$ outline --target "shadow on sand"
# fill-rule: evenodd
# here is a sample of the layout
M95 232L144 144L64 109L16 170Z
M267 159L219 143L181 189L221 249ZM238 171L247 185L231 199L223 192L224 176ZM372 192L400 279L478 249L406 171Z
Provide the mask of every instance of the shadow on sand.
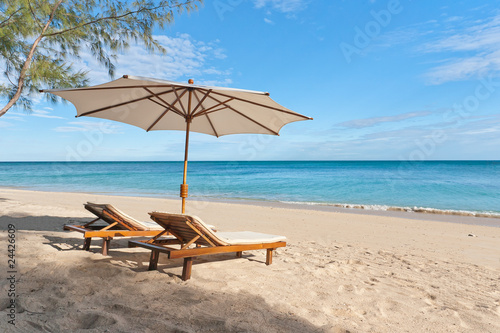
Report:
M83 224L92 220L92 218L74 218L56 217L47 215L43 216L25 216L17 217L2 215L4 216L0 216L0 220L1 222L0 227L3 231L8 224L13 224L19 230L46 231L63 231L63 226L70 223L79 224Z
M137 332L349 332L339 327L317 327L304 318L292 313L286 303L277 301L279 305L271 305L266 298L241 289L234 292L220 291L181 281L177 275L168 273L169 269L182 267L182 260L169 260L160 258L159 269L164 274L147 273L147 263L149 259L149 251L127 248L128 239L117 239L112 241L109 256L100 256L101 242L96 241L90 251L96 253L95 258L78 256L77 260L59 261L42 252L29 254L31 264L22 275L22 289L19 294L17 323L16 328L19 332L46 331ZM60 251L82 251L83 237L75 232L66 232L60 236L45 231L62 231L62 227L70 219L50 216L11 217L1 216L1 229L13 222L19 231L39 231L45 240L44 244ZM194 265L210 262L235 259L232 253L199 258ZM7 311L6 302L0 302L0 312L4 315ZM275 303L277 298L273 290L265 290ZM210 283L224 283L224 271L219 279ZM243 257L258 261L250 253ZM83 222L89 219L72 219ZM0 330L5 327L1 322ZM28 260L28 256L19 260Z

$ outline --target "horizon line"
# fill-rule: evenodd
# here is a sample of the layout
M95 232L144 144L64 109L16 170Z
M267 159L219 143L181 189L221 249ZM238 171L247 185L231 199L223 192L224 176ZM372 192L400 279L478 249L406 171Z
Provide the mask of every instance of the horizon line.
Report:
M188 163L193 162L251 162L322 162L409 162L413 163L426 162L500 162L498 159L489 160L483 159L446 159L424 160L383 160L385 159L377 160L306 160L287 160L283 159L284 160L213 160L189 160ZM34 160L32 161L0 161L0 163L117 163L121 162L126 163L136 162L141 163L147 162L156 163L170 162L183 163L183 160L96 160L74 161L55 160L39 161Z

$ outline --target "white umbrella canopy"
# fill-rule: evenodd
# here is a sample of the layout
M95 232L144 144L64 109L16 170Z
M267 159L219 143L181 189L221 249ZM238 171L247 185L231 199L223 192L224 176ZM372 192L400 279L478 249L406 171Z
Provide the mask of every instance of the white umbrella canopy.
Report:
M188 84L150 78L125 75L121 78L101 85L80 88L41 90L61 97L71 102L77 108L77 117L85 116L112 120L136 126L148 131L157 130L179 130L186 131L186 137L183 184L181 185L182 213L185 213L185 199L188 195L186 180L189 132L204 133L218 137L230 134L242 134L247 133L277 135L282 127L290 122L312 119L283 107L270 98L269 93L231 88L194 85L191 79Z

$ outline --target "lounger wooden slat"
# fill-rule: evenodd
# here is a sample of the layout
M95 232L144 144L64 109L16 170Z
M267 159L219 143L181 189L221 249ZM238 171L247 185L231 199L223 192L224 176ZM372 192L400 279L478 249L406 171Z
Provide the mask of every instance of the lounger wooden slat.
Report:
M136 236L149 237L154 236L166 230L158 225L149 226L127 215L109 204L97 204L89 202L83 205L87 210L94 214L97 218L84 225L65 225L63 230L76 231L82 233L84 238L84 243L83 250L89 251L92 238L98 237L103 239L102 254L107 255L111 239L118 237L138 237ZM106 223L106 225L95 225L94 223L100 220Z
M162 246L158 244L151 244L141 241L130 240L129 243L133 244L133 247L141 247L167 254L169 259L175 259L205 255L223 253L240 252L252 250L267 249L271 251L277 248L286 246L286 242L279 242L263 244L236 245L194 248L190 249L178 249L170 247Z
M99 230L94 230L82 228L82 226L71 225L64 229L67 230L77 231L83 233L85 238L94 238L98 237L100 238L109 237L113 238L118 237L124 237L145 236L143 237L153 236L157 235L160 231L156 230L150 231L140 231L118 230L107 230L103 231Z
M156 222L177 239L180 248L176 248L171 246L174 242L160 238L156 238L141 241L133 240L129 241L129 247L141 247L151 250L149 270L153 270L157 269L159 254L163 253L167 255L169 259L184 259L183 270L181 278L186 281L190 278L192 266L193 258L204 255L235 252L237 257L242 258L242 251L257 250L266 250L266 265L272 264L272 259L273 251L278 248L286 246L285 237L280 236L259 234L249 232L237 233L240 238L231 239L226 237L231 233L214 232L197 217L183 214L175 214L154 212L150 214L152 220ZM254 234L260 236L253 240L243 238L249 234ZM197 246L194 248L188 248L193 245Z

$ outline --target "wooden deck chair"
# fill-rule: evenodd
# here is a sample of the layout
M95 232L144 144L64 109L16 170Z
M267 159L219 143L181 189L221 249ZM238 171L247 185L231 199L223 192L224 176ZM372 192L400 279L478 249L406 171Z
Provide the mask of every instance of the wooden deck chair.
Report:
M277 248L286 246L286 237L245 231L243 232L213 232L199 217L182 214L175 214L156 212L150 213L151 219L163 227L165 233L169 233L177 239L162 239L160 233L149 240L141 241L129 240L129 247L142 247L151 250L149 270L153 270L157 269L159 253L166 253L169 259L180 258L184 258L182 277L184 281L190 279L193 257L205 255L235 252L237 257L241 258L243 251L265 249L267 250L266 265L271 265L273 251ZM180 248L170 247L174 244L180 244Z
M115 237L146 236L154 236L165 230L163 227L151 221L145 222L141 222L127 215L110 204L97 204L89 202L83 205L87 210L94 214L97 218L83 225L65 225L63 230L68 230L77 231L83 233L84 241L83 250L90 250L91 239L94 237L99 237L103 238L102 254L107 255L111 239ZM101 225L93 224L100 220L106 223Z

